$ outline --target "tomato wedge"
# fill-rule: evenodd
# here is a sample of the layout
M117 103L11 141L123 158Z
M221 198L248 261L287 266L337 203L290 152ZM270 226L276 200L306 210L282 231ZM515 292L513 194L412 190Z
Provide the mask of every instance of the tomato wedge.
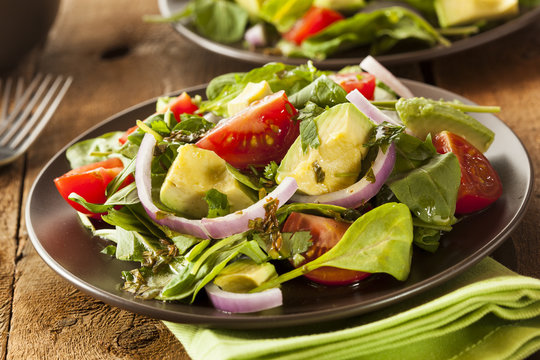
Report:
M164 113L169 108L173 114L175 118L179 123L180 117L183 113L192 114L198 110L198 105L194 104L190 96L185 92L184 92L171 101L168 106L163 109L160 113ZM124 144L127 140L129 135L138 129L137 124L125 131L125 133L119 139L120 144Z
M341 222L329 218L301 213L294 212L289 215L283 226L282 232L287 232L310 231L313 243L309 250L302 254L307 259L300 266L317 258L329 250L340 241L343 235L350 225L349 223ZM303 275L311 280L318 283L326 285L345 285L357 282L369 276L370 273L330 267L321 267Z
M193 114L198 109L198 105L194 104L190 96L185 91L176 98L170 101L169 105L162 111L164 112L169 108L174 115L176 120L180 122L180 115L185 113L189 114Z
M344 16L333 10L325 8L315 7L311 7L295 24L292 29L282 35L287 40L293 42L299 45L307 38L319 32L333 23L344 18Z
M284 91L280 91L253 103L244 110L221 122L213 129L196 143L198 147L213 151L234 167L245 168L249 165L259 166L267 164L271 161L279 162L285 155L287 151L299 134L299 124L295 117L297 111L288 100Z
M103 204L107 199L105 192L107 185L121 172L124 167L122 161L118 158L111 158L107 160L91 164L74 169L55 179L54 182L61 196L76 210L80 212L99 219L101 214L96 214L89 211L79 204L73 201L68 198L71 193L76 193L82 197L88 202L98 204ZM123 182L122 187L127 185L133 181L133 177L130 176Z
M439 153L453 152L457 157L460 165L461 173L461 179L456 206L456 214L468 214L485 208L497 200L502 195L502 183L497 173L483 154L465 139L453 133L444 131L435 135L433 139L433 144Z
M127 142L128 138L129 135L138 129L138 126L136 125L123 132L125 133L120 137L118 141L122 144L124 144Z
M348 93L356 89L365 97L369 100L373 100L376 83L376 78L371 74L363 72L356 72L354 73L348 73L336 74L329 76L332 80L338 84Z

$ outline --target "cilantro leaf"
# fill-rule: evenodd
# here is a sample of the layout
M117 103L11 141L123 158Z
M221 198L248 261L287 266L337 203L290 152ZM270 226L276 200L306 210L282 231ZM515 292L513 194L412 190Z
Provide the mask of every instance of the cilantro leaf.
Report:
M229 214L229 209L230 207L228 202L227 195L224 194L215 189L211 189L206 192L204 198L208 205L209 210L208 211L208 218L213 218L223 216Z

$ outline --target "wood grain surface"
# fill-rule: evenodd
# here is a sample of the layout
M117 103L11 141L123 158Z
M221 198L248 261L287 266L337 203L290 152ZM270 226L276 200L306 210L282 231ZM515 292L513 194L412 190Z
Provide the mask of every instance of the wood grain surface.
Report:
M62 0L59 15L46 45L39 53L16 71L27 75L35 70L47 73L71 75L74 79L72 87L43 134L24 157L10 165L0 168L0 205L3 211L0 224L0 359L189 359L182 346L159 321L118 309L86 295L73 287L45 265L29 242L24 221L24 206L29 189L41 169L56 152L81 132L122 110L144 100L176 90L208 82L211 78L226 72L249 70L253 65L210 53L183 40L170 26L142 23L142 15L158 13L156 0ZM496 104L502 107L501 117L519 136L530 153L537 173L535 190L527 215L504 247L513 253L511 267L522 274L540 277L540 237L538 231L540 216L538 174L540 163L540 37L540 23L496 42L443 59L417 64L395 66L390 69L402 77L427 81L463 95L480 104Z

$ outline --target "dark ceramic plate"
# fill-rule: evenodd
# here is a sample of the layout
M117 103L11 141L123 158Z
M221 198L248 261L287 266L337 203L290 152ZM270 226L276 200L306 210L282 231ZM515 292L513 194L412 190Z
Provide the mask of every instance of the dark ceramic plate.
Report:
M411 272L407 281L400 282L388 276L375 275L355 287L327 287L310 285L306 279L297 279L283 285L284 305L278 308L257 313L245 314L225 314L214 309L202 292L194 304L190 305L179 303L137 299L131 294L119 290L121 271L136 267L135 263L121 262L99 252L105 246L102 240L91 237L88 231L82 226L76 213L58 194L52 180L70 169L63 149L45 166L32 187L26 208L26 222L30 238L38 253L51 268L78 288L107 303L138 313L152 317L176 322L202 324L216 327L239 328L275 327L310 323L342 318L372 311L400 301L438 285L457 275L495 250L509 235L523 216L532 191L533 181L531 162L527 153L521 142L503 122L493 115L479 114L478 119L492 129L496 134L494 143L486 154L500 175L504 186L504 192L501 198L487 210L465 219L455 226L454 230L443 237L440 249L434 255L416 249L413 255ZM131 108L114 116L83 134L74 141L95 137L106 132L126 129L133 125L136 119L144 118L154 112L154 99ZM470 103L465 99L447 91L413 81L404 81L416 95L434 98L457 99ZM203 94L204 86L185 90L192 94Z
M540 7L522 10L519 16L487 31L464 39L455 41L449 47L439 46L432 48L377 56L377 60L385 65L389 65L427 60L460 52L492 41L514 32L530 24L540 16ZM307 59L292 58L281 56L263 54L262 52L251 51L244 48L241 43L223 44L210 40L198 34L193 25L188 20L174 23L173 27L177 32L190 41L210 51L239 60L261 64L265 64L269 62L282 62L297 65L305 63ZM352 64L358 64L367 55L366 51L351 51L320 61L314 61L315 66L322 68L337 68ZM158 0L159 10L163 16L169 16L185 7L186 0Z

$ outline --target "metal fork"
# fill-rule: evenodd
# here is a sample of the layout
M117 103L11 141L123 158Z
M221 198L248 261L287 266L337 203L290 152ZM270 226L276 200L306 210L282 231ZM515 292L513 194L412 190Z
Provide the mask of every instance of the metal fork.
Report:
M24 80L20 77L16 82L13 98L11 94L14 83L12 77L5 80L0 79L0 92L3 92L0 108L0 165L10 163L23 154L36 139L53 115L72 82L72 77L65 78L58 76L53 81L53 76L38 74L32 80L26 89L24 89Z

